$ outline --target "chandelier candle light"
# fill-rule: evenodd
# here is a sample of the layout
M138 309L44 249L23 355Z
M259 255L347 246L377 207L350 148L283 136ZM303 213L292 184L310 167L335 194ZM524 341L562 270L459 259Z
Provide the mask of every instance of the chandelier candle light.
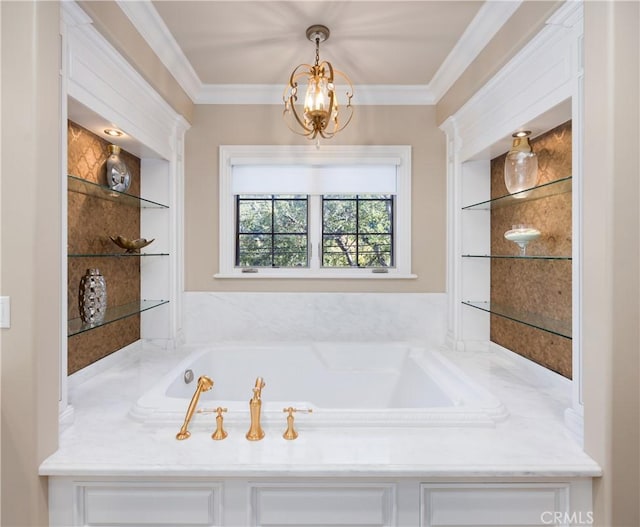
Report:
M353 96L353 87L351 82L345 74L333 68L332 63L325 61L320 62L319 53L320 42L325 42L329 38L330 30L324 25L312 25L306 31L307 38L316 45L315 65L300 64L293 70L283 96L285 107L283 114L286 123L292 131L311 140L322 138L329 139L348 125L353 115L353 108L350 103ZM337 78L342 79L346 85L346 104L339 109L336 87L334 83ZM298 91L300 82L307 84L303 107L301 108Z

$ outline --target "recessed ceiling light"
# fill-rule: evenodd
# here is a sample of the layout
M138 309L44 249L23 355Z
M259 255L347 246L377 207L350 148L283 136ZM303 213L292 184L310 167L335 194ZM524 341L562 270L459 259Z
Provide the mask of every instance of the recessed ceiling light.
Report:
M104 132L105 134L114 137L118 137L123 135L123 132L117 129L109 128L107 129L105 129Z

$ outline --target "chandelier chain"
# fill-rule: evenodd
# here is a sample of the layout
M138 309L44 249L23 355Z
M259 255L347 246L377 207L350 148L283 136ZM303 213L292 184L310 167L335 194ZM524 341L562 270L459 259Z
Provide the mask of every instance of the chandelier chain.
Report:
M316 65L316 68L319 64L319 49L320 39L318 35L315 40L316 44L315 67Z

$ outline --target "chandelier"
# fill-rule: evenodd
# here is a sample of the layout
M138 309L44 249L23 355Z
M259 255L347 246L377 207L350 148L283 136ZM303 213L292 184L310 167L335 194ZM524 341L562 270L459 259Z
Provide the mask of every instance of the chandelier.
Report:
M320 62L319 53L320 42L325 42L329 38L330 30L324 25L312 25L306 31L306 37L316 45L315 64L300 64L293 70L283 96L285 107L283 114L284 120L292 131L311 140L321 137L326 139L331 138L349 124L353 115L353 108L350 101L353 96L353 87L351 82L345 74L334 69L330 62L326 61ZM334 79L340 78L345 84L346 105L340 107L338 102L337 91ZM299 100L299 82L307 85L303 105Z

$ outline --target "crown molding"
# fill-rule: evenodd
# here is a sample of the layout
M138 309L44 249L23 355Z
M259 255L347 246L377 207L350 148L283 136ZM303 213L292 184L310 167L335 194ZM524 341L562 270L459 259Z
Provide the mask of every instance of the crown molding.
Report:
M244 104L277 105L283 104L284 85L273 85L222 84L218 85L203 85L200 92L193 102L197 104ZM357 99L357 105L431 105L435 103L427 85L404 86L400 85L359 85L354 87L354 104Z
M479 10L452 50L440 66L429 84L431 91L436 102L440 100L462 74L519 7L523 0L515 0L507 2L485 2Z
M583 0L567 0L547 19L547 24L552 25L559 25L566 28L572 28L579 24L581 24L583 20Z
M199 77L150 0L141 0L134 2L126 0L116 0L119 6L169 71L195 104L281 104L284 86L259 84L203 84ZM435 105L521 4L522 0L513 0L508 2L486 2L480 9L460 39L438 70L428 85L361 85L354 88L358 105Z
M133 1L127 0L116 0L117 4L165 66L194 103L203 85L198 75L150 0Z
M68 26L78 26L86 24L93 24L92 20L78 4L74 1L63 1L61 4L61 13L62 21Z

